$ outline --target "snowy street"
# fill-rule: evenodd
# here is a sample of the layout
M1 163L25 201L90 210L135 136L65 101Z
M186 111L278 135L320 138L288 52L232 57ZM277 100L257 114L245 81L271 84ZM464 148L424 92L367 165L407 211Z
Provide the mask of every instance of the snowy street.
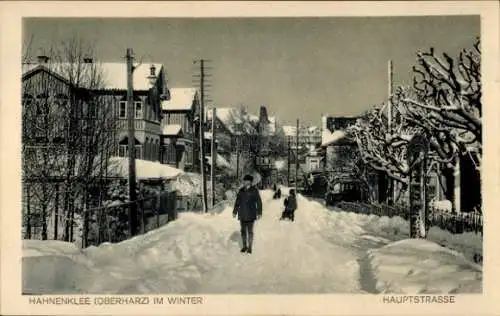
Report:
M225 258L210 277L201 285L200 292L233 293L251 293L257 291L261 293L302 293L306 292L319 293L344 292L360 292L358 281L357 251L348 245L355 240L334 227L326 215L319 212L308 212L314 209L322 209L319 205L312 208L309 201L300 198L295 222L279 221L281 215L283 200L272 200L265 194L263 198L270 201L264 202L263 218L256 224L254 252L250 255L238 254L239 244L233 243L232 247L233 251ZM229 231L237 228L236 223L229 222L227 226ZM240 240L236 230L232 235L232 240Z
M81 251L71 244L55 241L24 240L23 257L23 287L25 293L113 293L122 294L145 293L278 293L354 293L392 291L434 292L467 290L473 292L480 291L482 274L481 268L468 261L461 255L427 241L403 241L403 245L392 244L392 250L370 253L370 249L383 246L393 241L383 238L383 231L399 232L401 224L396 219L384 220L377 217L329 210L319 203L299 196L295 222L279 221L283 200L271 200L271 191L262 191L261 195L263 202L263 217L255 225L254 253L240 254L239 222L232 217L232 204L218 214L181 213L179 219L161 228L118 244L106 244ZM379 276L392 280L401 279L398 273L411 280L411 286L407 287L399 281L384 282ZM421 260L403 261L417 251ZM384 263L395 265L391 273L384 269ZM440 274L430 275L435 267L441 267ZM378 233L366 227L380 227ZM392 254L406 250L406 256ZM423 266L413 267L421 261Z

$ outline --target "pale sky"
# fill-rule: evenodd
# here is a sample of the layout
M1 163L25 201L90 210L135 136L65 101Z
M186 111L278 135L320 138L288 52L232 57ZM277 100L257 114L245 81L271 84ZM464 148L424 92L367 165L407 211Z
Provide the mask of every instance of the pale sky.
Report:
M237 106L244 103L251 112L258 114L258 107L266 105L270 115L276 115L282 124L294 124L297 117L304 123L320 125L320 114L341 115L357 115L371 106L383 102L387 95L387 61L392 58L394 66L394 85L411 83L412 75L411 68L416 62L416 52L433 46L437 52L445 51L455 57L461 49L471 47L475 38L480 35L480 20L478 16L448 16L444 17L391 17L263 18L207 18L203 19L177 18L125 18L51 19L47 18L25 19L23 39L33 38L32 49L36 52L47 43L60 41L75 35L95 43L98 57L101 61L122 61L127 47L132 48L137 58L147 62L158 62L165 65L170 87L186 87L192 85L192 75L196 72L191 60L198 58L209 59L212 77L210 97L216 107Z

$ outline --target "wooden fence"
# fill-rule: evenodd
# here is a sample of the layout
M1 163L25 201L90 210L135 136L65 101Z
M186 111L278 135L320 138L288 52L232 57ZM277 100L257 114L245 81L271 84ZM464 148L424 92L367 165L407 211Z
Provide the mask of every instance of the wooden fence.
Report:
M128 212L130 206L135 204L137 210L139 227L138 228L138 234L142 234L162 226L176 219L179 212L184 212L188 211L201 212L203 211L201 195L197 195L185 196L177 195L176 191L164 191L157 195L145 197L133 202L120 203L116 203L77 211L77 215L73 224L75 234L72 239L84 248L90 246L96 246L106 242L114 243L122 241L130 238L129 229ZM24 234L25 238L32 239L41 239L41 235L37 233L41 230L41 226L31 225L30 229L33 233L28 236ZM219 211L224 206L226 201L219 201L210 212ZM88 224L84 224L84 218L87 218ZM54 239L52 234L49 234L49 239ZM62 217L59 222L64 224L64 220ZM22 229L26 229L25 224ZM63 211L60 216L64 215ZM83 216L87 213L87 217Z
M467 232L483 233L483 219L482 214L476 213L450 213L441 211L434 209L430 209L427 223L430 227L434 226L450 232L456 234ZM338 206L345 211L366 214L373 214L379 216L384 216L393 217L398 216L406 220L409 220L409 207L404 205L398 205L374 204L347 202L340 202Z
M87 233L84 229L82 236L82 247L95 246L105 242L119 242L127 239L131 237L129 233L129 218L128 213L130 206L135 205L138 217L137 221L139 224L138 234L143 234L153 229L156 229L177 218L176 196L175 192L162 192L158 195L151 196L142 198L132 202L113 204L84 210L87 212L89 221Z

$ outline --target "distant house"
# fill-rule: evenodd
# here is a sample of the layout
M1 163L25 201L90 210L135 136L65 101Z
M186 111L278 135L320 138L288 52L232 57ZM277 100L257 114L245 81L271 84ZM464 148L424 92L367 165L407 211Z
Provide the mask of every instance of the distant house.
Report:
M299 145L307 147L320 147L322 139L322 135L320 127L315 126L299 126L299 131L297 136L297 129L296 125L285 125L281 127L286 138L290 140L290 145L295 146L298 137Z
M196 88L172 88L170 91L170 99L162 101L161 108L163 115L161 123L161 151L160 158L162 163L168 164L186 171L195 171L199 169L199 150L198 139L199 127L197 122L199 122L199 97Z
M344 151L356 150L357 146L354 140L347 137L345 131L347 127L356 123L358 117L343 117L323 116L322 119L321 142L321 146L324 150L325 154L324 159L324 167L326 171L349 171L347 170L338 170L347 167L342 163L340 165L340 159Z
M306 170L306 172L312 172L321 171L324 169L322 155L322 150L319 148L310 148L305 158Z
M255 134L255 128L251 123L251 119L245 112L240 109L229 107L217 107L215 121L214 123L218 156L217 161L217 166L226 166L231 169L230 172L234 172L240 175L242 167L239 163L245 157L249 155L248 149L250 148L251 136ZM211 138L212 134L212 123L213 109L207 109L205 117L206 121L206 131L208 131L207 138ZM210 151L210 145L206 148Z

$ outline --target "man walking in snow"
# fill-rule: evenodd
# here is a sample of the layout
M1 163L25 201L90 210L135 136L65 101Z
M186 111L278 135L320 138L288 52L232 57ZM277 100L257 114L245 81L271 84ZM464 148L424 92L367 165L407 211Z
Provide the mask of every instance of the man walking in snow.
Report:
M234 217L238 216L238 220L240 221L242 242L243 246L240 252L252 253L253 231L254 222L262 216L262 202L258 191L256 187L252 185L253 177L247 174L244 178L244 186L239 191L237 195L233 211L233 215Z

